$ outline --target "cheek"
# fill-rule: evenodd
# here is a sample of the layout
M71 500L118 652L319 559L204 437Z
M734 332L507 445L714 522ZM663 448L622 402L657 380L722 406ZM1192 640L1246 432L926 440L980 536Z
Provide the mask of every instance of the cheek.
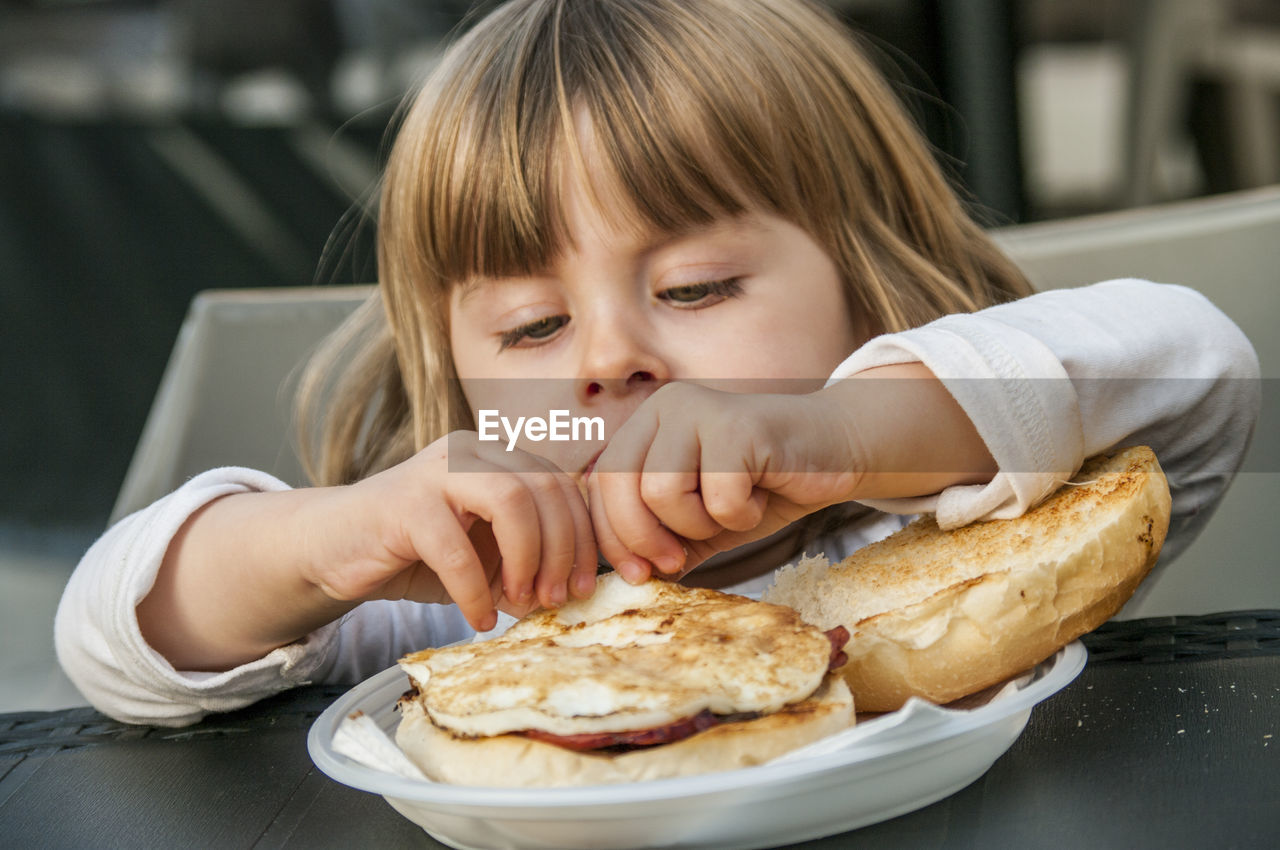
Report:
M816 363L828 375L855 350L869 338L867 334L857 327L842 293L838 293L822 314L814 317L813 321L814 327L821 327L821 332L815 335L815 344L811 349Z
M451 334L450 345L456 373L465 382L478 379L489 380L516 376L509 367L509 361L499 355L497 342L492 337L464 323L455 323Z
M717 335L723 351L731 354L717 358L739 378L783 378L825 381L830 374L862 341L854 330L840 292L808 291L764 305L750 317L750 321Z
M795 347L794 358L816 377L819 372L824 379L846 358L865 341L866 335L858 330L838 276L834 269L824 269L827 273L814 280L814 285L801 292L797 292L793 307L787 314L790 327L787 334Z
M460 381L463 393L474 415L480 411L487 409L499 409L503 407L502 400L498 391L497 382L491 379L464 378Z

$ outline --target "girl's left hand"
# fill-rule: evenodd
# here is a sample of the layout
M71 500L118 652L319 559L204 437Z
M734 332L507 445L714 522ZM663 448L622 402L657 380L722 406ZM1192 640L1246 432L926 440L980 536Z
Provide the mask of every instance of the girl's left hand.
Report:
M653 567L670 576L682 575L712 555L764 537L818 509L853 498L861 475L846 416L822 391L805 395L728 393L686 382L665 385L639 406L610 441L587 481L592 522L601 552L629 582L648 578Z

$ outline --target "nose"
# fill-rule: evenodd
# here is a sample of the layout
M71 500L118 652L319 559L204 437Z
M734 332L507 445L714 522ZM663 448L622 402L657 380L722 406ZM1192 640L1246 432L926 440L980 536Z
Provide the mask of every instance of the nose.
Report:
M577 393L581 402L600 401L607 397L638 396L642 399L673 378L670 365L656 345L654 334L633 314L629 316L625 314L596 320L586 336L578 372Z

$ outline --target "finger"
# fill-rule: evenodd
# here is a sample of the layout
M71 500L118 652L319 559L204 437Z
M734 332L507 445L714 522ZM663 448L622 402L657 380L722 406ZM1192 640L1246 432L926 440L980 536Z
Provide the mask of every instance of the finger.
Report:
M502 594L500 599L496 606L499 611L508 614L517 619L523 618L534 610L538 610L539 606L536 599L531 598L530 602L523 605L517 605L506 598L505 594Z
M718 553L734 549L744 545L764 538L794 523L809 513L808 509L763 490L768 499L764 515L760 523L749 531L725 531L712 538L702 541L689 541L688 546L689 552L688 561L695 566Z
M699 479L700 455L697 433L690 429L672 428L658 431L644 459L644 468L639 480L640 498L658 521L679 536L690 539L705 539L721 531L721 527L704 508Z
M650 442L648 434L632 434L620 442L621 430L602 455L591 480L598 485L600 500L609 525L617 539L629 552L640 556L664 573L675 573L683 566L684 550L678 539L645 504L641 494L641 472Z
M478 631L486 631L496 625L497 616L488 579L481 561L452 509L443 505L411 532L411 542L422 561L437 577L449 597L459 608L470 625Z
M569 577L574 567L577 554L577 525L566 492L566 482L571 488L572 482L549 461L527 454L528 460L541 468L539 472L522 473L522 477L533 495L540 528L541 544L541 558L535 580L536 596L543 605L550 608L558 607L567 601ZM575 492L572 497L580 502L581 498Z
M588 598L594 593L598 566L597 557L597 545L587 504L576 483L567 475L560 478L564 492L564 497L569 507L573 522L574 540L574 553L573 566L569 581L569 591L576 598Z
M490 524L485 520L476 519L467 531L467 535L484 569L490 588L491 597L494 601L495 606L501 610L501 603L508 600L503 585L501 555Z
M517 452L508 461L514 469L536 473L536 477L526 479L534 492L539 514L543 542L542 559L535 582L538 599L548 607L555 607L565 602L570 594L581 597L590 596L594 591L596 549L585 499L574 480L549 459L526 452Z
M448 490L452 505L460 514L471 513L489 522L500 554L504 593L515 603L522 604L533 597L535 580L540 566L542 551L541 526L536 501L528 486L527 475L503 471L461 475L451 480Z
M702 504L710 517L722 528L732 531L748 531L760 524L768 497L768 492L755 486L759 476L757 470L752 469L753 458L748 455L748 449L734 440L707 441L702 447L700 484Z
M505 535L508 551L503 552L490 522L497 504L491 498L521 501L512 480L518 482L518 472L541 472L524 451L508 452L498 444L480 441L474 432L461 431L450 434L449 482L446 488L459 515L469 512L483 519L489 530L487 540L489 555L477 548L492 580L497 580L496 604L499 595L515 606L534 605L534 583L540 561L540 536L536 545L531 538L537 531L536 519L531 516L532 529L520 524L506 523ZM529 550L538 551L537 555L530 557Z
M599 476L600 499L611 530L621 545L633 555L637 555L664 573L675 573L683 565L683 548L676 536L666 529L644 503L639 492L639 476L628 476L621 480L608 473Z
M645 559L630 551L618 538L611 526L604 510L599 481L594 474L587 481L589 513L591 517L593 534L600 552L619 574L630 584L639 584L645 582L652 573L652 565Z
M485 536L491 555L491 559L481 547L480 542L476 542L476 549L487 569L489 574L491 594L495 600L495 607L500 611L519 619L539 607L536 597L531 595L524 604L517 603L510 599L505 591L499 550L490 530ZM487 523L476 522L476 526L484 525L488 528Z

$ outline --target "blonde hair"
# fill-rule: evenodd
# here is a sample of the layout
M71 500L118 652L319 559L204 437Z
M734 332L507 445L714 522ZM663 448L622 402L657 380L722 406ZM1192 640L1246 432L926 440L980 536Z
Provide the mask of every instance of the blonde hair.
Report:
M671 233L749 211L771 213L802 227L827 251L843 275L849 308L868 333L905 330L949 313L972 311L1031 291L1024 278L966 213L919 132L855 38L831 12L806 0L512 0L479 22L449 48L404 115L384 175L378 225L379 294L323 352L306 383L311 405L326 407L311 454L313 475L319 483L346 483L392 465L451 430L470 426L470 410L459 392L449 348L448 301L453 287L476 277L531 273L550 266L567 239L560 194L565 167L585 168L576 129L579 114L589 118L596 162L622 218ZM337 381L324 385L320 373L342 365Z

